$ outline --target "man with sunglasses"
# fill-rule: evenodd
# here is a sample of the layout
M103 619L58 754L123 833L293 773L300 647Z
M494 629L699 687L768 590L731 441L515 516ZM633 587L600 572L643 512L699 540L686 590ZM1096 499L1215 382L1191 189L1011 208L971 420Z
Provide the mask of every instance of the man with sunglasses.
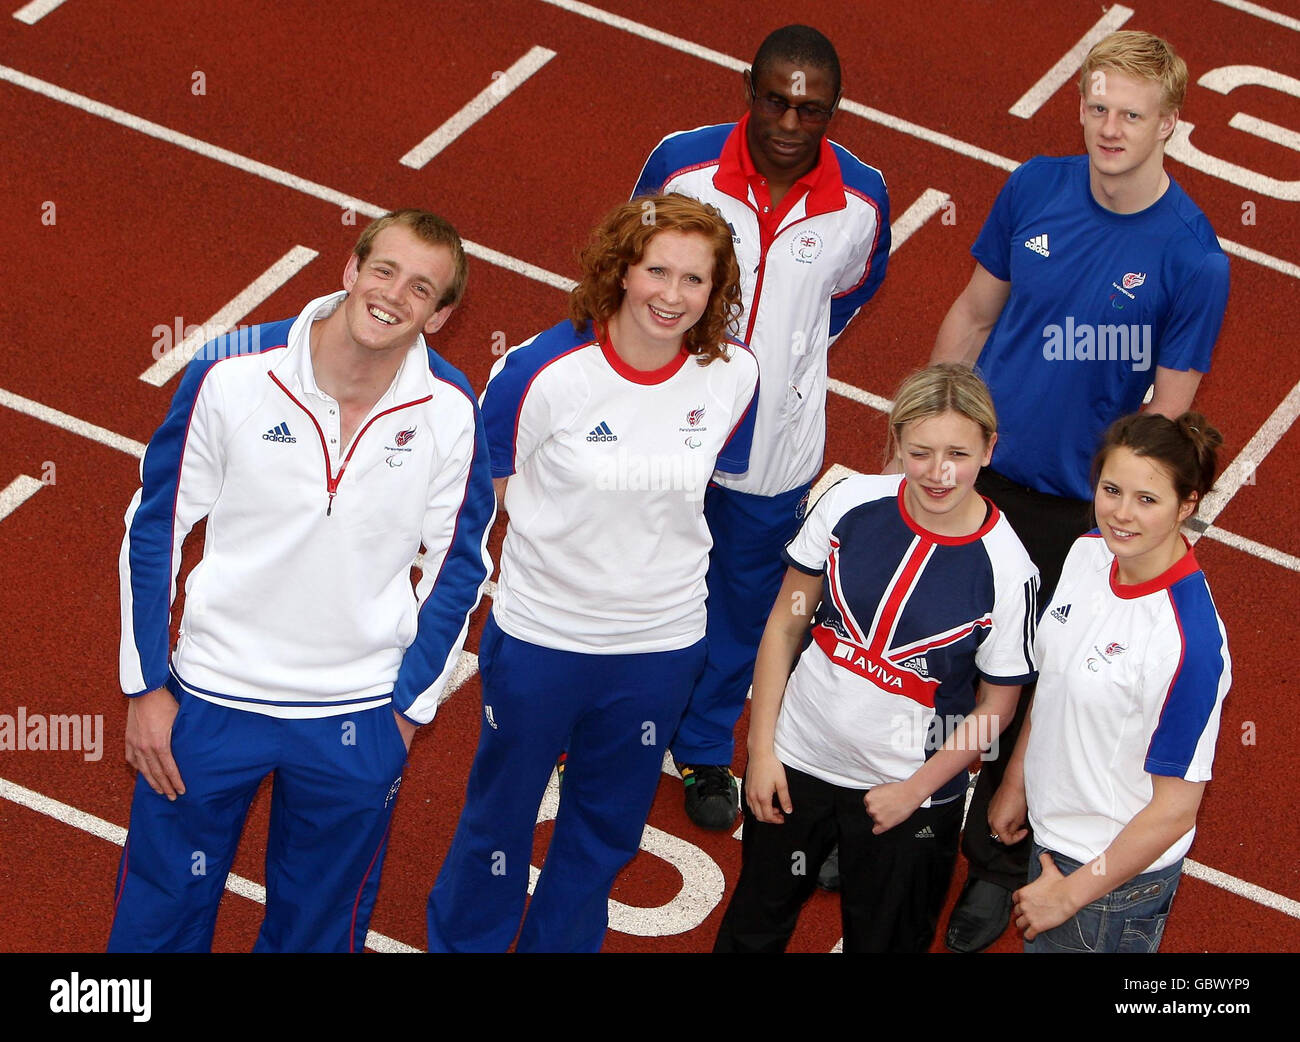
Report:
M708 659L671 747L686 786L686 814L700 828L730 829L738 813L738 789L731 768L734 729L749 689L757 647L785 569L780 551L794 534L806 508L807 494L823 463L828 348L877 289L885 274L890 242L888 196L882 175L824 136L841 94L840 64L832 44L816 29L792 24L766 37L744 77L749 112L738 122L671 134L654 149L642 171L633 195L678 191L715 206L730 225L741 272L743 306L738 333L759 359L761 391L748 473L716 478L706 494L705 512L714 541L708 575Z

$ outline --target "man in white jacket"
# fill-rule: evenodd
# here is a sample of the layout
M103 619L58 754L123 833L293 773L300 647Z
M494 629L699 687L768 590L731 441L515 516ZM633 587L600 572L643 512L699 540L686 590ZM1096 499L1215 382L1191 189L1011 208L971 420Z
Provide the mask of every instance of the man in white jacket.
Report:
M361 950L378 885L392 812L413 730L432 719L491 567L485 540L496 510L481 419L468 381L424 344L446 321L465 290L466 260L456 230L434 214L404 209L379 218L364 231L342 275L344 291L314 300L295 319L259 326L212 341L195 357L141 464L142 486L128 510L120 563L122 599L121 684L129 697L125 758L140 771L117 886L110 951L206 950L247 809L263 777L275 772L267 860L267 910L255 951ZM169 661L170 612L185 534L206 517L204 555L189 576L179 642ZM422 578L413 590L410 570L423 543Z

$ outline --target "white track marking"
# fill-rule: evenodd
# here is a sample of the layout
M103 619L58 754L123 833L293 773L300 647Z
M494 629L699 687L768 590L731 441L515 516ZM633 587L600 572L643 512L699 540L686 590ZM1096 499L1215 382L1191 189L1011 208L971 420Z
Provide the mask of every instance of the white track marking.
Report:
M1009 110L1010 114L1026 119L1031 118L1059 88L1072 79L1081 67L1084 57L1099 40L1120 28L1135 12L1131 9L1115 3L1080 40L1057 61Z
M575 0L541 0L546 3L572 13L604 24L735 71L748 69L748 63L683 39ZM846 99L841 102L839 109L940 147L1010 172L1019 166L1020 162L870 107ZM1222 247L1229 252L1296 278L1300 278L1300 266L1251 248L1220 240ZM1128 10L1117 5L1112 10Z
M376 218L387 212L386 208L373 204L171 129L33 77L4 65L0 65L0 79L72 107L193 152L241 171L367 217ZM567 292L574 286L573 280L463 238L464 250L471 256Z
M181 371L203 344L230 331L250 312L272 295L319 254L315 251L297 244L258 277L193 333L160 357L138 379L153 386L162 388L172 376Z
M478 671L478 655L463 649L451 676L438 701L438 707L445 702Z
M851 113L888 128L1009 172L1013 171L1021 165L1020 161L1008 158L991 151L863 104L848 100L842 100L838 110Z
M1300 382L1298 382L1268 418L1219 478L1213 490L1205 497L1197 516L1207 525L1211 525L1241 487L1251 479L1266 456L1288 431L1300 413Z
M1259 118L1239 112L1230 117L1229 126L1294 151L1300 151L1300 133Z
M749 68L749 63L681 38L575 0L542 0L547 3L569 12L657 43L734 71L740 72ZM845 99L840 102L839 110L849 112L889 128L1009 171L1019 166L1019 162L874 108Z
M810 506L816 503L829 487L844 478L862 473L840 464L836 463L831 466L815 484L811 490L809 498Z
M657 43L734 71L742 72L749 68L750 64L725 54L590 5L572 0L542 0L564 10Z
M920 227L949 202L951 198L948 194L932 188L927 188L922 194L905 212L890 223L891 241L890 253L891 257Z
M892 407L892 402L888 399L856 387L838 379L828 378L828 390L887 414Z
M5 390L0 389L0 406L6 407L138 458L143 457L146 448L145 444L139 442Z
M554 57L555 52L541 46L535 46L503 73L494 73L493 82L436 130L398 160L402 165L415 169L421 169L432 159L482 118L507 96Z
M123 846L127 836L127 829L4 779L0 777L0 796L22 806L119 846ZM266 904L265 887L232 872L227 876L226 889L261 904ZM366 945L376 951L390 953L414 953L420 950L373 931L368 931Z
M1211 525L1198 535L1210 538L1263 559L1275 565L1295 571L1300 571L1300 557L1295 556L1216 526ZM1197 533L1188 531L1188 539L1194 542Z
M33 1L23 6L13 13L13 18L28 25L33 25L61 5L66 0L31 0Z
M1213 0L1218 3L1255 16L1296 31L1300 31L1300 19L1279 13L1247 0Z
M1300 920L1300 902L1199 863L1188 858L1184 860L1184 871L1188 876L1199 879L1238 896L1273 909Z
M370 218L381 216L385 209L184 134L174 131L0 64L0 79L187 150ZM1020 164L1016 161L847 100L841 108L931 143L1011 172ZM468 255L569 293L576 281L502 252L466 239L462 242ZM1300 265L1221 239L1224 250L1300 279ZM710 60L725 59L721 64L733 63L743 69L745 64L642 26L649 39L665 38L659 42ZM589 17L596 9L566 0L542 0ZM611 15L596 19L621 28L624 20ZM1174 133L1190 132L1190 126L1181 122Z
M4 519L44 486L41 481L26 475L18 475L10 484L0 491L0 520Z
M1234 255L1272 269L1294 278L1300 279L1300 265L1268 255L1252 248L1221 237L1217 240L1224 252Z

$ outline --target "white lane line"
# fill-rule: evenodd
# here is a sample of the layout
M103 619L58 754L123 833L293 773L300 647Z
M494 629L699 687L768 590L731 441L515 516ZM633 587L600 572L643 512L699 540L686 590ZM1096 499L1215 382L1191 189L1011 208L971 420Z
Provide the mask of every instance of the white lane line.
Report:
M1095 23L1093 27L1044 74L1009 110L1010 114L1025 119L1031 118L1059 88L1072 79L1081 67L1084 57L1099 40L1117 30L1134 14L1133 10L1116 3Z
M372 218L383 215L385 209L260 162L178 132L30 76L0 64L0 79L166 142L307 195ZM858 104L844 100L841 108L934 144L1009 171L1016 169L1018 162ZM465 238L462 243L468 255L569 293L575 287L576 281ZM1225 251L1300 279L1300 265L1221 239ZM542 0L567 9L588 7L565 0ZM691 54L701 51L713 56L718 53L690 45L677 48ZM1190 125L1181 121L1174 134L1190 133ZM660 34L669 40L687 44L678 38ZM610 16L611 24L625 20Z
M1213 0L1216 2L1296 31L1300 31L1300 19L1279 13L1247 0Z
M373 204L163 126L28 75L0 64L0 79L54 100L195 153L282 186L370 218L382 216L388 209ZM576 284L572 280L464 238L463 244L466 254L567 292Z
M838 379L828 378L828 390L879 411L888 414L892 406L892 401L854 386Z
M860 103L846 99L840 102L839 109L857 115L870 121L945 149L1008 171L1013 171L1021 165L1021 161L1008 158L994 152ZM556 2L556 0L545 0L545 2Z
M1300 279L1300 265L1295 263L1271 256L1255 249L1220 237L1218 241L1224 252L1246 259L1294 278Z
M28 25L33 25L48 14L60 6L66 0L33 0L13 13L13 18Z
M1214 488L1205 498L1197 516L1205 525L1211 525L1241 487L1252 480L1261 462L1288 431L1300 413L1300 382L1296 383L1286 396L1219 478Z
M250 312L280 288L319 254L315 251L297 244L210 318L171 349L160 356L138 379L160 388L173 376L181 371L203 344L230 331Z
M438 701L439 707L445 702L478 671L478 658L476 654L463 649L451 676Z
M743 71L749 67L748 63L664 32L575 0L541 0L563 10L604 24L735 71ZM1021 162L848 99L841 101L840 109L940 147L1010 172L1019 166ZM1300 279L1300 266L1251 248L1220 240L1223 250ZM1181 120L1175 134L1186 137ZM1231 168L1245 176L1255 176L1242 168Z
M1187 858L1184 862L1184 870L1187 875L1201 880L1241 897L1281 912L1291 917L1300 919L1300 902L1240 879Z
M18 475L10 484L0 491L0 520L4 519L44 486L41 481L26 475Z
M749 63L684 39L575 0L543 0L556 7L601 23L738 72L742 72L749 67Z
M1295 571L1300 572L1300 557L1298 557L1227 530L1211 525L1199 534L1261 558L1275 565ZM1195 541L1195 533L1188 531L1188 540Z
M22 806L119 846L124 846L128 830L103 819L4 779L0 777L0 796ZM226 889L261 904L265 904L266 898L264 886L232 872L227 876ZM420 950L373 931L368 931L366 945L376 951L399 953L415 953Z
M0 389L0 406L6 407L138 458L143 457L147 445L34 401Z
M493 81L459 111L398 160L403 165L413 169L421 169L432 159L482 118L513 91L554 57L556 52L540 46L534 46L503 73L493 73Z
M749 63L692 42L576 0L542 0L558 8L640 37L737 72L749 69ZM841 101L839 108L889 128L1009 171L1019 166L1019 162L874 108L847 99Z
M932 188L927 188L922 194L905 212L890 223L891 241L890 253L891 257L920 227L949 202L951 198L948 194Z

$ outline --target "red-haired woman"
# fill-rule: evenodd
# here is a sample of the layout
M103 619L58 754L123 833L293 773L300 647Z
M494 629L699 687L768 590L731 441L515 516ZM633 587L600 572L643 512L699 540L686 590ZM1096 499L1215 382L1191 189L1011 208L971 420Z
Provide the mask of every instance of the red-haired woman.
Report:
M505 951L519 930L519 951L597 951L607 927L607 900L616 874L636 852L661 771L662 758L705 659L705 577L711 540L703 516L703 494L713 471L746 471L757 389L757 363L747 349L726 337L739 310L739 279L728 226L712 209L682 195L636 199L617 208L598 226L582 257L583 278L571 296L571 318L508 352L494 369L482 402L498 496L509 514L497 591L479 650L485 712L459 827L428 904L429 950ZM552 840L521 931L535 821L557 755L567 749L566 773Z

